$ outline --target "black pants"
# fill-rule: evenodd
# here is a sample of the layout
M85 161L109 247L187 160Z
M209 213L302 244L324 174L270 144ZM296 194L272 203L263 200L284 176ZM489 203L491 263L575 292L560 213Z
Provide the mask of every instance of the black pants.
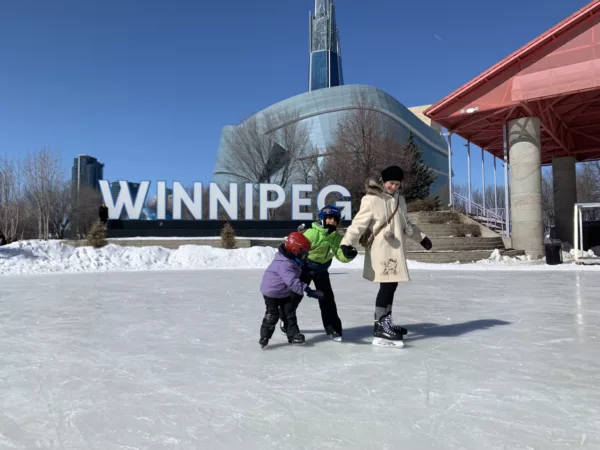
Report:
M266 310L262 323L260 331L260 337L263 338L271 339L277 324L280 318L287 324L287 335L290 339L300 332L297 321L296 312L298 306L303 297L295 294L291 296L283 298L275 298L263 296L265 300Z
M312 275L304 274L300 278L303 283L310 284L313 280L316 290L322 291L324 295L322 300L319 300L319 305L321 313L322 323L325 331L329 334L334 331L342 335L342 324L337 312L337 307L328 272ZM287 327L287 323L283 319L284 327Z
M380 288L377 295L376 300L376 307L383 308L391 307L393 305L394 295L398 285L397 281L391 283L380 283Z

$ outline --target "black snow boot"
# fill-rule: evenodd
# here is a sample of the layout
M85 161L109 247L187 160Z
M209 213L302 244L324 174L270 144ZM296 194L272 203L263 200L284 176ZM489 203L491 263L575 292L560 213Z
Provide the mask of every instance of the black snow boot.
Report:
M342 337L343 333L341 331L339 332L334 330L332 326L327 326L326 329L326 335L330 337L330 339L332 339L339 342L342 341Z
M303 345L305 342L305 337L303 334L299 333L292 337L288 337L288 341L290 344L299 345Z

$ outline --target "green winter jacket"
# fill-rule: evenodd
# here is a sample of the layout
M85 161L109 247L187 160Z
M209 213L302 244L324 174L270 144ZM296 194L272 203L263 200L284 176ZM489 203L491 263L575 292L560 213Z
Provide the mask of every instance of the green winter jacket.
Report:
M340 247L341 242L343 237L336 231L328 235L328 231L317 222L313 222L312 227L306 230L303 234L311 242L311 249L308 255L307 267L309 270L317 273L326 271L330 266L334 256L340 261L344 263L352 261L345 257Z

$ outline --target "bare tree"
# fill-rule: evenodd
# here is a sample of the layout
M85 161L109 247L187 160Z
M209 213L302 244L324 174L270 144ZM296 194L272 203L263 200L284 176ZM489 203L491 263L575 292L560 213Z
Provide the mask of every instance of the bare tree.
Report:
M94 189L88 187L82 186L79 191L78 198L72 202L71 220L74 237L79 238L85 237L95 222L98 220L99 208L102 203L102 198L101 193Z
M330 179L330 175L327 171L324 161L327 158L322 156L319 147L311 146L306 153L299 157L295 169L296 177L294 181L300 183L309 184L313 185L315 191L319 191L331 181L336 181Z
M494 190L494 185L486 185L485 194L485 208L493 212L497 206L498 210L501 210L505 208L505 192L503 184L496 186L496 190ZM468 188L467 184L461 183L453 183L452 188L453 193L456 193L464 197L468 197ZM473 202L483 206L484 205L483 198L483 193L481 189L471 189L471 198ZM459 204L454 206L464 210L466 205Z
M277 114L270 114L254 115L236 127L233 127L226 137L226 144L228 148L228 154L224 163L224 170L232 174L238 181L257 185L263 183L274 183L285 189L297 178L297 164L300 158L310 150L310 131L307 125L299 120L298 112L284 112ZM275 211L270 210L270 218L274 218Z
M576 182L577 190L577 198L579 202L600 202L600 162L596 161L597 162L585 163L578 165ZM544 227L548 229L554 226L555 219L554 204L554 197L551 171L543 172L542 181L542 212ZM494 206L494 187L493 186L486 186L485 194L486 198L485 205L487 209L493 210ZM505 208L505 195L504 186L497 186L497 202L498 208ZM453 183L453 191L465 197L469 196L467 184ZM589 210L583 212L585 221L600 219L600 211L596 210ZM472 189L471 194L472 201L478 204L482 205L483 195L481 189Z
M52 206L54 199L58 196L58 192L62 189L64 181L64 175L58 154L53 152L48 149L43 149L38 152L27 155L24 166L26 183L25 194L37 216L38 222L38 238L43 239L51 238L50 225Z
M281 167L277 177L279 180L277 184L286 189L289 185L297 180L298 161L306 155L310 155L314 150L310 140L310 128L306 123L299 121L299 115L296 111L291 113L281 113L273 117L269 117L267 122L270 129L280 126L277 130L270 132L269 135L286 151L277 164ZM283 127L279 124L285 124Z
M258 184L263 183L274 183L286 188L294 176L294 168L298 158L306 152L310 144L310 131L305 123L298 121L298 113L282 113L277 115L267 114L259 116L253 116L232 129L226 138L226 144L229 152L224 163L224 170L237 177L239 181Z
M552 172L546 172L542 174L542 218L545 231L551 229L555 224L554 199Z
M343 120L339 122L334 134L334 143L327 151L327 156L325 169L329 177L349 189L352 194L352 204L355 209L359 208L361 198L364 193L364 183L367 177L376 175L390 160L390 155L386 153L392 141L388 136L382 136L382 126L378 112L363 104L355 110L348 112Z
M305 195L305 197L311 199L311 204L316 206L316 199L318 192L330 182L337 182L337 179L331 179L327 170L325 161L326 157L322 157L320 148L312 146L307 152L298 159L295 169L295 183L310 184L313 188L312 192ZM302 207L303 212L314 212L307 207Z
M577 169L577 201L583 203L593 203L600 202L600 162L596 161L597 162L584 163L580 164ZM589 210L584 210L583 215L584 221L600 220L600 211L596 209L591 209Z
M390 165L398 165L403 168L405 174L404 183L404 194L409 201L425 198L429 195L429 189L435 178L433 171L422 162L420 152L411 133L405 142L391 130L382 114L363 99L359 99L360 103L357 109L347 113L334 132L334 143L327 151L326 169L327 177L347 187L352 194L352 203L355 210L359 207L361 198L364 193L364 183L366 178L378 175L383 168Z
M70 227L72 215L72 198L71 200L72 189L71 182L63 181L62 186L52 194L50 205L49 223L51 235L59 239L63 239Z
M23 229L23 221L25 214L23 200L22 165L19 159L12 160L5 157L0 158L0 229L4 234L8 242L12 242L18 239L22 235Z

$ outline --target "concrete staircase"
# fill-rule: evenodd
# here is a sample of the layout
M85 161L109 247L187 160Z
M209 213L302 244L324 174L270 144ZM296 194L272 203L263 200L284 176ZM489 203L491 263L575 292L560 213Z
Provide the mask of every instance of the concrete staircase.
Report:
M500 235L463 214L456 212L443 211L439 212L429 212L409 213L409 219L418 226L432 240L433 246L432 251L426 251L417 243L411 240L407 240L407 257L411 260L430 263L468 263L489 258L492 252L498 248L501 255L512 257L526 254L522 251L505 248L504 240Z

